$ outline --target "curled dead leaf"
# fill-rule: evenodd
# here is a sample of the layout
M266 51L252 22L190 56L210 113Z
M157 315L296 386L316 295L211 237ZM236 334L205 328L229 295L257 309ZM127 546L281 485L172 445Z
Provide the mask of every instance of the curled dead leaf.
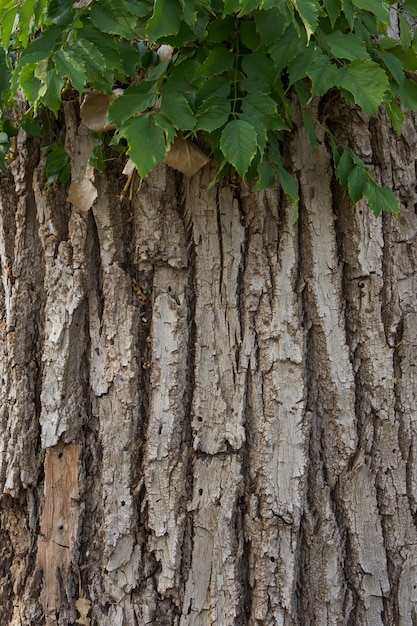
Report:
M72 181L70 185L67 201L71 203L79 209L86 212L90 209L97 197L97 190L92 181L94 180L94 166L88 165L85 172L84 178L80 181Z
M122 172L122 174L128 176L128 177L132 175L136 168L135 163L130 159L128 159L126 163Z
M88 613L91 608L91 601L85 598L79 598L75 603L75 607L80 614L80 618L76 620L76 623L85 626L90 626L91 622L91 619L87 617Z
M167 44L163 44L158 48L157 52L158 58L159 56L160 61L165 61L171 59L174 51L174 49L171 45Z
M129 199L132 200L133 196L134 175L136 171L136 166L134 162L129 158L123 169L122 174L128 177L123 189L119 197L122 200L126 195L129 191Z
M107 113L109 105L116 95L112 94L107 94L96 91L92 91L86 95L80 107L80 118L86 127L95 132L101 132L114 129L116 126L107 124Z
M181 136L177 136L165 158L165 162L171 167L179 171L188 177L191 177L209 162L209 158L195 144Z

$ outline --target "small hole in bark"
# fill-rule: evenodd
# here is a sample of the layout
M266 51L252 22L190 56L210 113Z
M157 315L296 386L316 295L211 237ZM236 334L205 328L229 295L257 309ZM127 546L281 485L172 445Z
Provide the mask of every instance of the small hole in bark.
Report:
M170 294L172 290L171 286L167 286L169 287L167 289Z
M63 452L61 452L58 454L58 458L61 459L63 456Z
M200 488L199 491L199 492L200 497L203 493L203 489Z
M158 430L158 434L161 435L162 431L162 425L160 425Z
M204 421L202 420L204 419L200 416L196 419L200 422Z
M273 564L275 561L275 557L271 556L270 559L270 560Z
M123 499L121 502L121 506L124 507L126 503L125 502Z
M358 287L362 289L365 285L363 282L359 282L358 285Z
M58 530L62 531L64 528L64 527L62 524L58 526Z

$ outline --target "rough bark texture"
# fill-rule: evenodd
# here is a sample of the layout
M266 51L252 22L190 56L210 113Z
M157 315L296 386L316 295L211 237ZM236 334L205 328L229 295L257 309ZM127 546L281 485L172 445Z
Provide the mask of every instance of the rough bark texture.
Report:
M35 147L21 139L19 156L0 180L1 327L0 538L0 624L18 626L85 624L95 626L163 625L168 626L417 625L417 375L417 232L415 166L417 135L413 120L408 120L401 139L363 118L345 119L343 108L335 115L335 131L371 163L383 183L398 192L403 209L397 221L389 214L376 219L362 203L353 209L336 186L325 140L313 153L302 131L295 133L288 148L288 163L299 178L301 199L297 224L279 189L256 193L238 184L224 183L207 190L214 171L210 165L187 181L163 164L154 171L131 200L118 197L124 185L120 164L111 164L107 174L95 177L99 195L91 211L82 213L65 201L66 189L44 186L43 161ZM69 102L66 106L66 138L76 176L91 151L91 141Z

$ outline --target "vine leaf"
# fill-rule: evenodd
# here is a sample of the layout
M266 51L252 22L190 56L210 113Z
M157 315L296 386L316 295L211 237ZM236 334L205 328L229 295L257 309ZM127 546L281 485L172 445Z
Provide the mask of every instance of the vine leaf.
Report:
M134 162L141 177L145 178L156 165L164 160L166 152L165 134L163 130L157 126L151 116L146 115L134 118L126 126L123 133L129 145L128 153Z
M255 128L249 123L243 120L231 120L224 128L221 135L220 146L224 156L236 169L241 178L246 174L257 150L257 136Z
M355 103L358 105L366 112L376 117L379 106L383 101L385 92L389 89L389 83L387 75L384 71L376 62L369 60L356 60L339 70L338 77L338 85L353 95Z
M365 191L365 195L369 205L376 217L383 211L389 211L398 216L399 208L399 202L397 197L391 190L380 187L377 183L372 181L367 184Z
M314 0L292 0L292 1L300 16L303 22L307 35L308 42L314 33L317 25L319 10L320 12L320 7L319 3Z

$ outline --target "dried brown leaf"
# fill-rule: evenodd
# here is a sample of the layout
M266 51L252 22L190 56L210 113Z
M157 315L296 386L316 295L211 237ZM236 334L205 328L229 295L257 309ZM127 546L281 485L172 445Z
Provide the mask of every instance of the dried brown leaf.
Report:
M178 136L171 147L165 158L165 162L171 167L179 171L188 177L192 176L209 162L209 158L192 142L183 138L182 136Z
M85 96L80 108L80 116L83 123L91 130L95 132L99 132L114 129L115 125L109 125L106 123L107 119L107 113L110 102L116 97L112 94L106 94L96 91L92 91Z
M128 177L132 175L136 168L135 163L130 159L128 159L126 163L122 172L122 174L128 176Z
M91 601L85 598L79 598L75 603L75 607L80 614L80 618L76 620L76 623L85 626L90 626L91 622L91 619L87 617L88 613L91 608Z
M86 169L84 178L80 181L72 181L69 190L67 201L71 203L82 211L88 211L92 206L98 195L97 190L93 183L94 175L94 168L89 164Z

